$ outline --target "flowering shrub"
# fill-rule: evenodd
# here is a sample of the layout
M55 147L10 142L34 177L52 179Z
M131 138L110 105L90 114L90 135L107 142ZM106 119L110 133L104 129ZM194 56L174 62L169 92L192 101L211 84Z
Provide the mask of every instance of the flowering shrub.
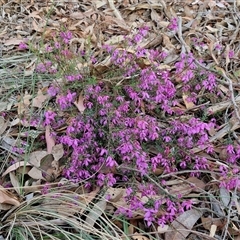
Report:
M129 205L129 209L119 208L117 212L131 217L133 211L143 210L145 220L149 226L156 221L162 225L172 220L180 213L193 207L191 201L172 198L168 195L158 198L160 190L145 176L152 176L156 169L162 168L164 173L172 173L182 169L196 170L191 175L200 176L202 170L210 169L208 160L204 157L196 155L192 150L197 147L209 153L213 153L213 147L209 140L209 130L216 126L215 119L207 119L209 122L204 122L199 118L191 116L185 118L181 116L184 111L178 107L183 94L188 95L188 100L197 103L197 95L203 90L212 94L216 92L216 79L215 75L199 68L195 63L193 54L182 54L176 63L174 72L161 68L167 53L155 50L138 47L140 43L148 33L148 28L144 27L131 37L126 37L126 45L135 47L136 52L107 45L102 47L110 57L112 70L108 74L113 76L117 81L96 80L97 78L84 70L77 67L77 62L91 61L96 64L97 59L81 50L76 53L72 52L69 44L73 36L71 32L61 32L58 41L47 46L43 63L39 64L36 70L41 73L48 73L56 77L61 76L63 82L52 82L48 89L48 93L57 104L60 111L64 111L66 119L57 115L59 111L47 110L45 116L44 125L51 125L54 132L60 126L54 122L61 118L61 124L68 120L69 124L64 134L54 133L57 142L63 144L65 148L65 154L71 158L63 171L64 176L76 183L84 181L87 187L100 186L113 186L121 181L127 185L127 193L126 200ZM77 100L80 92L84 95L84 113L76 111L74 104ZM177 22L174 18L168 29L177 30ZM225 183L231 188L236 185L232 178ZM222 176L226 178L226 169L221 169ZM234 149L228 148L229 153L233 154ZM235 163L237 159L231 158L230 162ZM143 201L142 197L147 197L147 201ZM145 58L149 64L143 63ZM177 91L177 84L181 85Z

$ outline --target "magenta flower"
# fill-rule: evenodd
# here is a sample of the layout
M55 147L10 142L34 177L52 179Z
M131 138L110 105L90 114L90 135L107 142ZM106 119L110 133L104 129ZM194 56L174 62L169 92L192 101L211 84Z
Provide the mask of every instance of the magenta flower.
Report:
M28 47L26 43L22 42L21 42L18 47L20 51L21 50L25 50L29 48Z

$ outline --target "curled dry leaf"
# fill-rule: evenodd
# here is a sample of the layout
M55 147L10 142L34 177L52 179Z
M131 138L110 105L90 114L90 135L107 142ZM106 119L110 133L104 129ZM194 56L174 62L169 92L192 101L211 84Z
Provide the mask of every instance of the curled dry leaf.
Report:
M6 171L2 174L2 178L3 177L7 174L18 169L23 167L23 168L28 166L32 166L31 164L24 161L19 161L21 162L18 162L12 165L6 169ZM21 170L22 172L24 171L22 170Z
M85 109L85 107L83 103L84 102L84 98L82 92L79 94L78 100L74 102L75 106L78 108L79 112L83 114L83 113Z
M10 179L13 186L16 192L20 195L21 191L20 193L20 185L18 177L16 176L14 172L10 172L9 176L10 174Z
M3 204L8 204L16 206L19 206L20 204L20 203L16 197L11 193L5 189L1 186L0 187L0 203Z
M131 238L135 240L148 240L150 239L140 234L136 233L131 237Z

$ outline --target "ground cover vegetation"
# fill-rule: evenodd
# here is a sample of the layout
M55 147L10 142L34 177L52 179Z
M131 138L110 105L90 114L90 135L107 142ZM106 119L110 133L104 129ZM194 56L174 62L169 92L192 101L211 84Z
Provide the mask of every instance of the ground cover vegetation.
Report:
M1 235L3 239L239 239L239 160L240 156L239 123L239 70L238 23L240 2L210 1L189 1L92 1L57 1L47 2L30 1L26 4L16 0L9 3L1 1L2 15L1 23L8 25L6 19L18 30L17 36L8 38L1 34L3 53L0 68L1 86L0 117L1 151L1 184L0 193ZM25 19L32 19L30 26L33 31L27 34L19 23L28 24ZM12 9L20 15L13 15ZM20 14L28 16L21 19Z

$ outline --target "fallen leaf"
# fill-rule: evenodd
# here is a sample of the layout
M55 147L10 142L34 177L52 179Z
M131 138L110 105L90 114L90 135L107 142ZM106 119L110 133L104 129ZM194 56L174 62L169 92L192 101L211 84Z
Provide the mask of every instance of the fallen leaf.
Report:
M184 93L182 97L184 102L184 103L187 109L190 109L196 106L193 102L188 99L189 97L189 96L185 94Z
M19 180L15 174L14 172L10 172L9 174L10 178L10 180L16 192L20 195L21 193L20 188L20 184Z
M202 224L205 229L210 231L212 225L218 226L219 228L223 228L225 224L225 221L223 219L219 218L214 218L210 216L206 217L201 216L203 217L201 217Z
M7 121L6 123L3 117L0 117L0 135L2 135L5 131L8 125Z
M32 106L35 107L40 108L44 107L41 105L47 100L49 96L47 95L43 95L42 90L39 89L36 97L34 99L33 97Z
M28 107L30 104L30 99L33 97L29 94L27 93L29 92L25 92L25 95L22 97L18 97L20 98L18 103L16 104L18 108L18 113L19 115L25 113L23 112L27 111Z
M185 180L187 181L191 184L193 185L192 190L192 191L196 192L200 192L205 189L206 184L201 180L196 177L190 177L187 179Z
M54 146L53 145L52 152L53 157L54 155L54 160L57 161L63 157L64 153L63 145L62 144L58 144Z
M108 200L111 202L116 202L123 196L124 192L125 191L121 188L114 188L110 187L109 189L108 187L107 194L109 198Z
M51 135L50 127L48 124L46 127L45 136L47 147L47 151L50 155L52 152L52 150L55 145L55 141L53 137Z
M131 237L132 239L137 240L148 240L150 239L146 237L141 234L136 233L132 236Z
M12 39L7 39L9 40L5 41L4 45L6 46L13 45L18 45L22 42L24 41L22 39L14 38L10 38Z
M75 106L78 108L79 112L83 114L83 113L85 109L84 103L83 105L84 99L82 93L82 91L79 96L77 101L74 102Z
M171 227L171 231L166 232L165 235L165 239L178 240L185 240L186 238L190 233L190 231L194 225L202 215L202 213L201 212L194 209L192 209L187 211L186 211L179 216L172 222Z
M31 166L31 164L24 161L19 161L21 162L18 162L12 165L6 169L6 171L1 175L4 176L12 171L14 171L21 167L27 166Z
M34 166L28 173L28 175L34 179L43 179L42 172L39 167L40 167L41 161L44 157L48 155L49 154L45 151L37 151L30 153L29 158L29 163L30 163Z
M229 207L228 206L231 200L230 192L224 187L220 187L220 195L221 201L225 207Z
M167 232L169 228L169 226L168 225L164 225L162 228L162 226L158 226L157 228L157 232L161 234Z
M16 197L11 193L5 189L1 186L0 187L0 203L3 204L8 204L16 206L19 206L20 204L20 203Z

